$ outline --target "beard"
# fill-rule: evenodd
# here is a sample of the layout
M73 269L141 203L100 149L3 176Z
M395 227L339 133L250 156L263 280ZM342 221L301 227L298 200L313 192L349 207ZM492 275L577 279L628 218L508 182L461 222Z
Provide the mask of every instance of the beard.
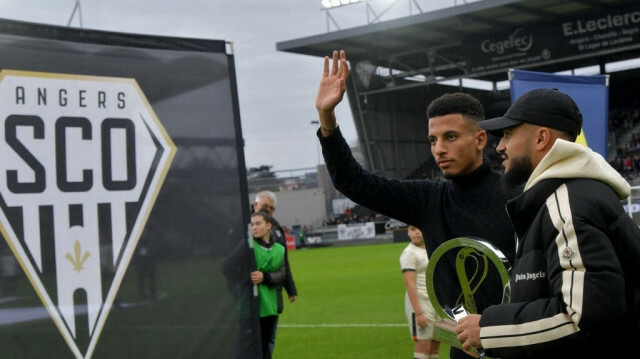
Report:
M511 164L508 170L506 170L503 176L503 181L505 185L509 188L515 188L527 182L533 171L530 158L529 156L520 157L511 159Z

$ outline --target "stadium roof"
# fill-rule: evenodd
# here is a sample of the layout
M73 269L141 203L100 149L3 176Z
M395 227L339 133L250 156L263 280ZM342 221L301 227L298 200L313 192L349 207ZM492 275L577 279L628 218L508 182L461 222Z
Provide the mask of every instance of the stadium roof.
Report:
M576 69L595 67L595 73L611 75L610 103L623 105L635 100L635 87L640 78L640 69L611 70L609 64L640 58L640 0L483 0L415 15L277 43L277 50L314 56L328 56L334 50L345 50L353 73L345 85L366 168L388 177L403 178L413 172L438 173L426 143L427 125L425 119L426 105L442 94L458 90L470 93L483 103L487 117L502 115L510 103L509 91L503 91L502 82L508 79L509 69L523 69L548 73L565 72L580 74ZM466 86L473 80L479 80L485 88ZM489 155L496 151L484 151Z
M632 5L637 5L637 1L621 0L484 0L402 18L276 43L276 50L316 56L330 55L333 50L340 49L346 50L351 63L367 60L374 65L407 70L411 74L424 74L447 77L474 77L489 80L506 80L505 70L461 73L455 64L469 59L470 53L464 49L465 43L472 39L493 34L509 32L515 29L530 26L540 27L545 24L558 23L564 19L605 14L609 11ZM573 68L582 67L594 64L594 52L584 57L567 55L563 58L549 61L544 71L551 72L566 70L568 66L559 64L570 59ZM608 53L607 61L617 61L640 57L638 50Z

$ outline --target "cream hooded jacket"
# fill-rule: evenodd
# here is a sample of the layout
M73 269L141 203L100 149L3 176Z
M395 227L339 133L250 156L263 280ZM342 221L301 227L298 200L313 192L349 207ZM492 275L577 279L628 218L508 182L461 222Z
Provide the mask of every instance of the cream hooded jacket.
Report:
M616 349L632 344L626 341L638 332L638 316L634 293L640 290L638 283L640 275L640 233L638 227L624 211L621 200L629 196L630 186L602 157L583 145L558 140L536 168L528 181L522 194L507 203L507 210L517 236L516 257L511 277L509 303L487 307L481 317L481 341L487 356L497 358L513 358L610 357Z

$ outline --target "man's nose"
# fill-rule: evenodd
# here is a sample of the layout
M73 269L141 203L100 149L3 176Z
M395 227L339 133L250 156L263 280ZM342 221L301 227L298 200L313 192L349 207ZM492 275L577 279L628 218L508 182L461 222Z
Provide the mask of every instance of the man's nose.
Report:
M504 137L502 137L499 142L496 148L496 151L501 154L506 150L506 146L504 142Z
M446 153L446 147L443 143L442 141L437 141L434 145L434 153L438 155L442 155L442 154Z

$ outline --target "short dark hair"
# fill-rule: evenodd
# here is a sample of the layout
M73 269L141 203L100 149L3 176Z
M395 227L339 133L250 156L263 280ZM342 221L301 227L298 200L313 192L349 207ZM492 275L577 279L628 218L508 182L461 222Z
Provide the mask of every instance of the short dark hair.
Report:
M259 216L263 217L266 222L272 225L274 224L274 218L267 212L261 210L256 212L251 215L251 218L258 216Z
M471 119L475 121L479 121L484 120L485 116L484 109L481 103L474 97L468 94L457 92L459 93L447 93L434 100L428 105L426 114L428 119L435 117L443 116L453 114L460 114L465 118Z

